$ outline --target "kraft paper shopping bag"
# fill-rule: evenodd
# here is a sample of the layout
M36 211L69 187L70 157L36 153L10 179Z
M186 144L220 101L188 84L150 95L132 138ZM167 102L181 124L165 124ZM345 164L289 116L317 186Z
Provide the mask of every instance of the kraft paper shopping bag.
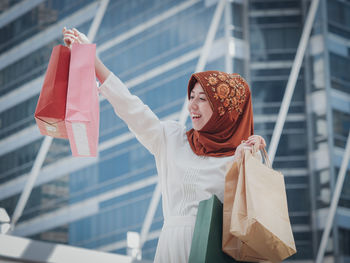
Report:
M230 229L233 203L236 193L239 171L239 162L234 162L229 170L226 175L225 180L224 205L223 203L223 222L222 245L222 250L227 254L237 260L247 262L260 262L268 259L263 257L235 236L230 233Z
M73 156L96 156L97 152L99 131L99 103L94 64L95 63L96 45L94 44L73 44L71 50L71 55L69 73L69 77L67 97L66 118L65 122Z
M41 134L51 136L57 138L68 138L65 123L64 123L66 111L66 102L69 72L70 54L70 49L62 45L58 45L53 48L47 70L45 76L44 81L35 112L35 119Z
M249 150L245 150L242 162L239 167L239 173L234 201L232 209L230 232L255 251L264 258L272 262L279 262L296 253L296 249L290 222L288 212L287 202L284 179L281 173L272 169L254 158ZM268 160L265 149L262 154L267 162Z

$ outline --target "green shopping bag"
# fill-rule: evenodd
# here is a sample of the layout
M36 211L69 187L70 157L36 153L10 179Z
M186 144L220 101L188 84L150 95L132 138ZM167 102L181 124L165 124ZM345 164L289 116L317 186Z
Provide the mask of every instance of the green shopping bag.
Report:
M210 199L201 201L199 205L195 226L191 247L189 259L188 263L211 263L238 262L226 254L222 250L222 235L223 213L223 206L219 199L214 195Z

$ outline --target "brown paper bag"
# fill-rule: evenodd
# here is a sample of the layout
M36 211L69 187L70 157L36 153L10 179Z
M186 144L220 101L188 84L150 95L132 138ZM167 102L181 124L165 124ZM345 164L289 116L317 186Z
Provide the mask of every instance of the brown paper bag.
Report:
M239 167L239 172L236 191L233 203L230 230L231 234L235 236L264 258L273 262L279 262L297 252L290 223L288 211L284 179L281 173L268 167L252 156L250 150L245 150L242 162ZM268 159L265 149L262 154L268 163Z
M234 162L231 168L226 175L225 184L224 200L223 211L223 227L222 246L222 250L227 254L239 261L254 262L258 262L266 260L246 244L230 233L231 217L233 204L236 193L239 171L240 163Z

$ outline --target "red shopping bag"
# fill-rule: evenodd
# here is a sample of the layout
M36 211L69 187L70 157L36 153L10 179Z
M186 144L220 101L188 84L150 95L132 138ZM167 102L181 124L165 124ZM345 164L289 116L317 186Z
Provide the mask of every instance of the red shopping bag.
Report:
M95 62L96 44L73 44L71 51L71 56L69 72L69 77L66 110L66 117L65 122L73 156L96 156L97 152L99 129L99 105L98 92L95 75L95 69L94 64Z
M35 112L35 118L41 134L59 138L68 138L65 124L66 104L67 89L69 72L70 56L70 49L62 45L58 45L53 48L43 84Z

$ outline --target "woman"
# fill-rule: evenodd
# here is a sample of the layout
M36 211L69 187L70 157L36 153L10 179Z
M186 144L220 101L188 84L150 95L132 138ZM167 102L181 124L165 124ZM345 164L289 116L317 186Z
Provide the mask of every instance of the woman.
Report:
M99 89L101 94L112 104L117 115L125 121L131 131L135 134L137 138L155 157L162 193L164 224L159 238L155 262L177 263L188 261L194 227L199 201L209 199L214 193L223 202L225 175L229 164L241 156L243 147L255 147L260 148L265 146L265 140L259 136L253 135L253 122L251 100L251 96L247 82L237 74L231 74L215 71L196 73L192 75L188 85L188 108L194 128L186 132L185 126L173 121L160 121L154 113L137 97L131 94L122 82L104 66L102 62L96 57L95 67L97 77L102 84ZM83 43L89 43L87 37L75 29L71 30L63 28L64 42L69 46L74 42ZM241 140L247 140L246 142L241 144Z

